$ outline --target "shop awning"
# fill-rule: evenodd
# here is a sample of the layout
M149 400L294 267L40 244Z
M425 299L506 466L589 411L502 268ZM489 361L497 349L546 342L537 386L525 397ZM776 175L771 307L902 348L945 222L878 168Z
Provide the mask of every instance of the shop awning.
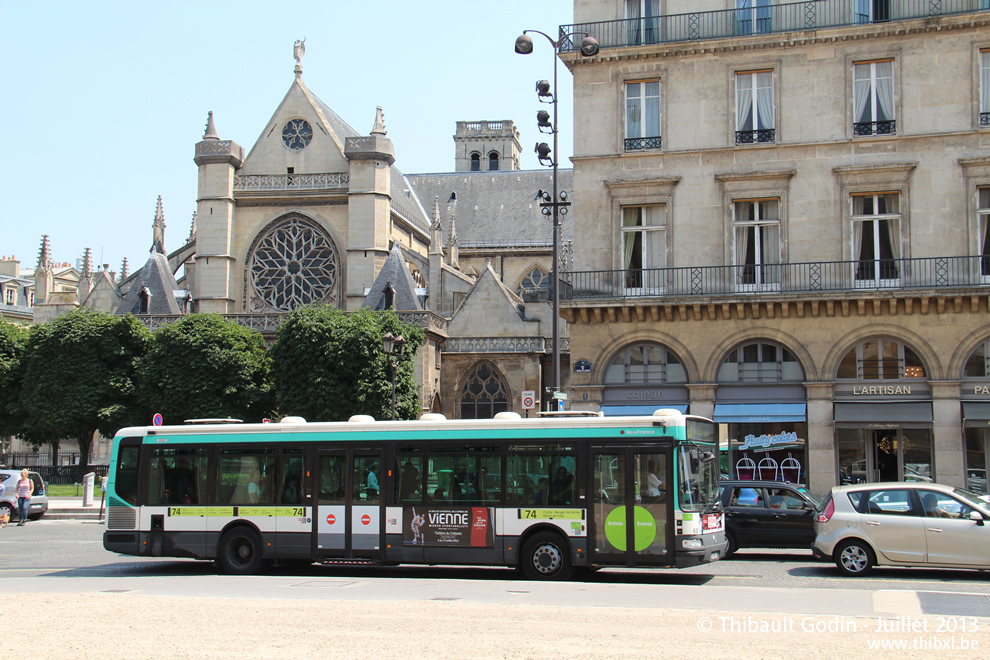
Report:
M963 418L967 420L990 420L990 402L962 402Z
M806 403L779 403L775 404L715 404L714 421L720 423L766 423L796 421L806 421Z
M602 405L600 409L605 416L652 416L655 411L661 409L673 409L683 414L687 412L688 404L652 404L650 405Z
M913 402L881 403L834 403L834 422L933 422L932 403L927 401Z

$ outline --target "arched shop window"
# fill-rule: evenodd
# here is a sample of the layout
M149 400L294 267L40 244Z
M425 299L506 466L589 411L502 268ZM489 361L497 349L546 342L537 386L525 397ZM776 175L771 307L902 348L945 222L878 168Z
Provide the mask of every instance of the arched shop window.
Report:
M476 367L467 380L461 393L460 414L461 419L492 419L496 413L508 410L508 391L504 380L490 363L482 362Z
M965 433L965 488L982 495L988 494L988 474L990 474L990 420L986 419L990 415L983 392L989 391L987 382L990 377L990 338L982 342L975 348L966 361L963 370L963 378L971 381L963 386L964 392L979 393L976 398L963 402ZM979 381L974 385L973 380Z
M627 346L615 356L606 371L604 380L605 384L628 383L687 383L687 374L681 360L674 352L659 344L643 343Z
M752 342L740 345L729 352L720 367L717 376L717 382L769 383L789 381L804 381L804 374L802 366L791 352L777 343L763 342Z
M896 380L927 377L926 369L919 356L903 343L892 340L880 339L871 339L855 345L841 360L836 375L836 380Z
M963 374L963 378L974 378L985 379L990 377L990 365L988 365L988 356L990 356L990 338L978 345L966 361Z

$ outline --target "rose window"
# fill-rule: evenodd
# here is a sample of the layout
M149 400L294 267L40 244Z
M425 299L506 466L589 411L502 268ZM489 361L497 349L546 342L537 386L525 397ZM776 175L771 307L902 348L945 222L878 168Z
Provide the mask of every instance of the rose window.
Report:
M248 266L250 283L253 289L251 300L252 311L288 311L304 305L315 303L335 303L337 296L337 277L338 261L337 252L331 241L319 227L301 218L293 217L268 230L257 242Z
M302 150L309 144L313 136L313 132L309 123L302 119L294 119L288 121L283 128L282 133L282 138L285 146L292 150Z

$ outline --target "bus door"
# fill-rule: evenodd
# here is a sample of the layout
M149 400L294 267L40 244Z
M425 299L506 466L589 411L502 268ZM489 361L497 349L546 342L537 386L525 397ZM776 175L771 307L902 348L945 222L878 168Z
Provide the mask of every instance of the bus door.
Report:
M668 565L673 561L673 492L667 490L672 481L672 456L669 449L604 446L592 448L593 489L591 524L591 562L633 565Z
M379 558L383 556L383 518L381 484L383 458L381 452L370 450L319 451L316 483L318 496L314 518L314 554L315 558Z

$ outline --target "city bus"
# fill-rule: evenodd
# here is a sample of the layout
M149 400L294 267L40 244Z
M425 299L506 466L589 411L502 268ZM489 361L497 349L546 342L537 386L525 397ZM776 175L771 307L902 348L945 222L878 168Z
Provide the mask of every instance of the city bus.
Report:
M642 418L546 414L532 418L503 412L488 420L448 420L438 414L426 414L420 420L390 422L359 415L346 422L314 423L291 417L265 424L209 423L125 428L114 437L107 489L108 512L103 541L106 550L127 555L210 559L226 574L254 574L273 562L294 563L393 565L400 564L514 566L531 579L564 580L576 571L610 567L686 567L719 560L726 548L723 514L719 500L718 446L713 421L664 409Z

